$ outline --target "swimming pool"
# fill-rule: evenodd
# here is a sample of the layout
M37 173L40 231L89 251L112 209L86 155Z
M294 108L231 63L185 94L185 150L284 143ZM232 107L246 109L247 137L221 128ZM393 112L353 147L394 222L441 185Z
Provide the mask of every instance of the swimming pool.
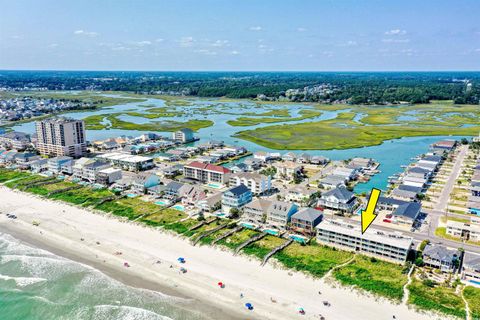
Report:
M138 197L136 196L138 195L131 193L127 194L127 197L132 198Z
M168 200L159 200L154 203L161 206L166 206L170 203L169 202Z
M184 211L185 209L186 208L182 205L174 205L176 206L172 206L172 208L180 211Z
M240 224L246 228L251 229L255 229L256 227L255 225L248 223L244 223L246 222Z
M480 286L480 281L473 280L469 280L469 282Z
M209 183L208 186L215 189L219 189L222 188L222 185L217 183Z
M290 235L290 238L294 240L295 241L302 243L305 243L307 239L305 237L294 235Z
M264 229L263 231L268 234L276 236L279 234L279 231L271 229Z

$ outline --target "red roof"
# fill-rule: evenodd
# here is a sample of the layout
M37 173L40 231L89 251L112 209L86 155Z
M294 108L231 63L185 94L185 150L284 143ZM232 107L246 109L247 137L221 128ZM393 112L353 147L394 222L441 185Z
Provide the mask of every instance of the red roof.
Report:
M225 174L231 172L229 169L222 166L215 165L211 164L207 164L196 161L194 161L189 164L185 166L204 170L216 172Z

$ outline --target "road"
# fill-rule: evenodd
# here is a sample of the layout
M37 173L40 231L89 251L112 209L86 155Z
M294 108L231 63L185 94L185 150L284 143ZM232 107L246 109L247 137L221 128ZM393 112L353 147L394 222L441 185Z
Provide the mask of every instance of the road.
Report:
M461 166L464 160L466 153L468 149L468 145L461 145L459 154L457 156L450 175L443 189L438 201L435 206L433 210L445 211L447 207L450 195L455 185L456 180L460 173Z

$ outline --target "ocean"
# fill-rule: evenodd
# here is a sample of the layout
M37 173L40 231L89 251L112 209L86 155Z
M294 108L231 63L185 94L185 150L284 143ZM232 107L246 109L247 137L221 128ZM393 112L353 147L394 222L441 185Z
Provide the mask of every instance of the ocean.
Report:
M173 319L204 320L204 317L191 311L187 308L191 300L169 296L158 292L130 287L109 277L97 270L88 266L59 256L44 250L27 245L7 234L0 232L0 320L94 320L98 319L133 320L164 320Z

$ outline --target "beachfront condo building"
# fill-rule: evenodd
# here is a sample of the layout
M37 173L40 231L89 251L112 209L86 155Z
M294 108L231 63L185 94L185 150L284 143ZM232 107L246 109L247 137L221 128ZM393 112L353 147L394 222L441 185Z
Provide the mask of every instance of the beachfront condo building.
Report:
M78 120L61 117L59 118L48 119L36 122L37 146L38 151L43 155L56 156L69 156L75 158L79 158L86 154L86 143L85 124L83 120Z
M205 183L226 184L228 181L228 176L231 172L230 170L224 167L216 165L203 163L196 161L194 161L186 165L185 165L183 169L184 177L195 180Z
M356 252L388 261L396 263L402 263L406 261L408 253L413 243L413 238L405 236L397 232L387 232L369 228L366 232L362 234L360 227L340 220L325 220L317 225L317 241L322 244L342 249Z

